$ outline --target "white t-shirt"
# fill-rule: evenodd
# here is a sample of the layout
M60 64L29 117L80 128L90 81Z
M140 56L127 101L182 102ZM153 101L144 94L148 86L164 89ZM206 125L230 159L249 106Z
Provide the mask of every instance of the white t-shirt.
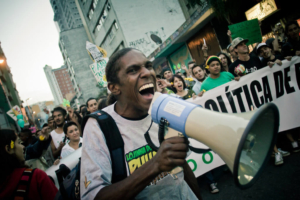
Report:
M62 142L64 140L65 136L65 134L63 133L59 134L54 130L50 133L54 144L56 148L56 150L59 146L60 142Z
M72 148L69 144L68 142L62 149L61 153L61 157L63 158L67 156L75 151L76 150ZM81 137L80 138L80 139L79 146L81 142L82 145L82 141L83 141Z
M94 199L97 193L104 187L111 185L111 177L112 173L111 164L111 159L108 147L107 147L105 138L96 120L92 118L90 118L85 125L83 137L84 142L82 147L81 166L81 184L80 182L81 199L84 200ZM117 114L114 110L114 104L103 109L106 112L112 116L118 127L124 142L125 162L128 177L131 174L154 156L157 153L149 147L144 137L145 132L147 131L151 123L151 116L148 116L140 120L128 120ZM151 183L134 198L137 200L141 199L146 200L155 199L165 200L170 199L174 200L181 199L198 199L184 180L184 175L182 171L177 174L178 179L174 179L170 174L164 173L158 176L156 184ZM153 142L157 146L159 146L158 137L158 125L154 123L149 131L149 134ZM89 185L85 185L88 181Z

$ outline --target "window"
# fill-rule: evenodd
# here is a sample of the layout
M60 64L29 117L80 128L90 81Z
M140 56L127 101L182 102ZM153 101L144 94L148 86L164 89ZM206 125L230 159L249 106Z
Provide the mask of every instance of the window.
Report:
M98 1L99 0L93 0L93 4L94 10L96 8Z
M108 10L108 6L104 6L103 10L99 17L98 21L98 25L97 23L96 26L94 29L93 34L94 32L95 34L96 28L99 32L101 28L107 18L108 14L109 9L110 11L110 6Z
M118 26L116 22L114 23L116 30L118 30Z
M105 48L108 47L111 42L114 38L116 34L117 30L115 24L117 23L115 22L114 22L111 27L106 36L103 43L102 42L101 47Z
M92 16L94 12L92 8L89 12L88 16L91 21L92 17Z

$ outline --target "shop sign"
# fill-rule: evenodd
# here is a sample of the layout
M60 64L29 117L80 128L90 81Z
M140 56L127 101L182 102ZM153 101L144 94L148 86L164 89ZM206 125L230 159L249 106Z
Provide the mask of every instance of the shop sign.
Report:
M247 20L251 20L256 18L261 21L262 20L271 14L278 10L276 4L274 0L265 0L257 4L253 7L244 13L246 14Z

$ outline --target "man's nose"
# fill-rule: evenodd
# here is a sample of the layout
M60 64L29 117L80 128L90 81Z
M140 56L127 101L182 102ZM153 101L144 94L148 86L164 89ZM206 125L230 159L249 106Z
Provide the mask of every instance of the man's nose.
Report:
M151 74L150 70L144 66L143 66L141 70L141 77L149 77Z

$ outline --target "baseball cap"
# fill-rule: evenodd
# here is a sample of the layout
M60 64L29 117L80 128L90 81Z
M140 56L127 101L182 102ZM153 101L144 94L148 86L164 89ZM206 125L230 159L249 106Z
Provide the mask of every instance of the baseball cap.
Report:
M265 43L261 43L259 44L258 44L256 49L256 53L259 54L259 52L260 48L265 47L265 46L271 48Z
M233 45L230 43L227 47L226 49L229 50L229 48Z
M231 44L233 48L236 48L236 46L243 42L247 43L249 40L248 39L244 39L240 37L238 37L234 39Z

